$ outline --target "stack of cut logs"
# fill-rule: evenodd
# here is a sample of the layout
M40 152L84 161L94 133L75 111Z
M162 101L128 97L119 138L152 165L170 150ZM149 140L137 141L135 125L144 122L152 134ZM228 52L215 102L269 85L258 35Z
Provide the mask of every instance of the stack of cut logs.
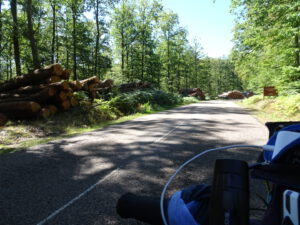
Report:
M189 96L198 98L202 100L205 100L205 96L203 92L200 88L190 88L186 89L182 89L180 92L181 95L185 96Z
M122 83L119 87L119 91L122 93L130 92L134 91L139 90L151 89L152 87L150 83L149 82L145 82L139 81L141 82L135 82L123 84Z
M233 91L225 92L218 96L219 98L228 99L243 99L244 97L243 93L239 91L235 90Z
M105 95L111 92L113 87L113 80L111 79L108 79L104 80L105 81L99 83L96 87L95 90L98 91L99 94L104 95Z
M56 113L60 110L66 110L79 103L73 95L73 91L86 91L92 100L96 97L97 89L96 91L97 86L101 83L98 77L91 77L87 79L79 81L67 81L70 76L70 70L64 70L60 64L53 64L41 69L35 70L34 72L16 77L13 79L0 84L0 126L2 126L6 123L8 119L28 119L40 117L46 118Z

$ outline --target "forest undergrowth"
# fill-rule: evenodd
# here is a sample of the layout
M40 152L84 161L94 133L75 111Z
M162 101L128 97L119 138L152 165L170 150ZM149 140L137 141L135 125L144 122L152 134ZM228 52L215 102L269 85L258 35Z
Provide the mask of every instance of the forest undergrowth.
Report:
M300 94L293 95L273 97L264 97L261 95L256 95L249 98L240 102L241 105L252 110L253 114L263 123L267 122L284 121L300 121Z

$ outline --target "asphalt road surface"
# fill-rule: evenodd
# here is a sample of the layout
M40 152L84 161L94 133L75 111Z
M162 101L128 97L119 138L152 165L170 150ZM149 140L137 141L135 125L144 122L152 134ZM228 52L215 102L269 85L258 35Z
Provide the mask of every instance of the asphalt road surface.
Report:
M181 163L205 149L236 144L251 144L258 145L265 144L268 134L267 129L249 114L247 110L241 108L231 101L210 101L185 106L159 113L154 114L78 136L37 146L18 152L0 156L0 225L7 225L51 224L70 225L143 224L133 220L127 220L119 218L115 211L115 205L118 198L127 191L145 195L159 195L167 179ZM216 158L233 158L242 159L253 162L259 154L259 150L233 150L221 153L211 153L193 163L179 176L171 187L169 194L178 189L194 183L206 183L211 181L213 163Z

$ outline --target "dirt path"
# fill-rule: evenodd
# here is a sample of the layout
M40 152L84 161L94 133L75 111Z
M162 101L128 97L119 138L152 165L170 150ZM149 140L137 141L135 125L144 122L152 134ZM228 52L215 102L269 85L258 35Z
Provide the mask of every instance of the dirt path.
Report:
M147 116L75 137L34 147L18 152L0 156L0 225L55 224L75 225L140 224L131 220L121 220L115 213L115 204L118 197L128 191L151 195L159 195L166 180L182 162L199 152L209 148L235 144L264 144L267 139L267 129L244 110L230 101L211 101L186 106L160 113ZM212 153L192 164L179 178L171 188L173 190L197 182L208 182L211 177L211 170L215 158L233 157L252 161L256 159L259 151L233 151L226 153Z

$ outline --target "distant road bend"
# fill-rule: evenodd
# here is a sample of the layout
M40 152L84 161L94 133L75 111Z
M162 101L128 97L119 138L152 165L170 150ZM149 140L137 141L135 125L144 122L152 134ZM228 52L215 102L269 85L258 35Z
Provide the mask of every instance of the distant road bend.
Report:
M146 116L130 121L74 137L37 146L18 152L0 156L0 225L27 225L31 224L48 225L101 225L112 224L116 225L137 224L142 224L132 220L123 220L116 215L115 208L116 201L120 196L128 191L147 195L159 195L167 179L180 164L197 153L209 148L235 144L252 144L257 145L264 144L267 139L267 129L248 113L247 110L241 108L231 101L209 101L185 106L159 113ZM211 168L216 157L236 157L250 161L257 159L258 151L238 151L227 153L222 153L208 156L194 165L179 178L172 190L187 184L195 182L206 181L211 178ZM195 173L190 171L197 168Z

